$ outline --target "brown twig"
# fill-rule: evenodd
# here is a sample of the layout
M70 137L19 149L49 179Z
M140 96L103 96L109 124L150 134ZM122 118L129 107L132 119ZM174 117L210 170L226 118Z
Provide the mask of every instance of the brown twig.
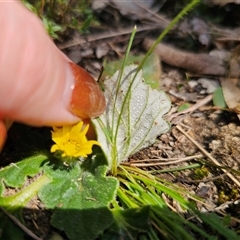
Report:
M133 32L133 27L131 27L123 30L119 30L111 32L105 32L101 34L87 36L80 39L74 39L62 44L58 44L58 48L62 50L67 48L82 44L87 42L91 42L105 39L115 37L122 35L131 34L132 30ZM161 28L161 25L159 28L159 24L151 24L153 25L149 25L140 27L137 28L137 32L152 30Z
M222 178L222 177L226 176L226 173L224 173L220 175L215 177L211 177L203 179L197 180L193 180L181 179L181 182L186 183L204 183L217 180Z
M161 43L154 49L159 56L162 61L172 66L173 66L185 69L190 72L200 75L226 76L227 71L227 67L225 63L220 59L216 57L205 54L198 54L192 53L177 49L172 46L165 44ZM149 38L145 38L143 42L143 46L145 49L149 49L155 41Z
M6 211L3 207L0 207L0 208L14 223L24 231L24 232L35 240L43 240L40 238L31 231L25 226L15 217L11 214Z
M170 115L166 115L166 119L169 121L173 121L171 120L173 119L180 115L192 112L208 103L212 100L212 96L211 94L204 98L205 99L200 100L189 108L183 111L172 114L169 116Z

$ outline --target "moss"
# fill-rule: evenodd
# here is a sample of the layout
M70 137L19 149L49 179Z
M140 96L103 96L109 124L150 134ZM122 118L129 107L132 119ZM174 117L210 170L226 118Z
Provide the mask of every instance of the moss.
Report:
M75 29L82 33L88 32L90 26L94 21L94 16L92 11L90 8L91 0L83 0L79 1L75 0L47 0L49 1L43 0L21 0L29 9L35 13L41 18L43 19L43 23L49 34L51 36L54 38L59 38L60 36L67 35L71 29Z

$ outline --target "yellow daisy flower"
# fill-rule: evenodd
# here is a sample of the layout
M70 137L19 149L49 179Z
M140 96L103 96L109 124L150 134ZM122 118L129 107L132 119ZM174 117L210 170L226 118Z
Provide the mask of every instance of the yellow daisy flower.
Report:
M88 157L86 156L92 153L92 146L95 145L101 145L96 141L92 140L88 141L86 137L86 134L89 128L89 124L84 127L83 128L83 123L81 120L78 124L69 126L64 126L60 128L57 127L53 127L52 135L52 139L55 143L57 143L52 146L50 152L54 152L58 150L62 151L62 157Z

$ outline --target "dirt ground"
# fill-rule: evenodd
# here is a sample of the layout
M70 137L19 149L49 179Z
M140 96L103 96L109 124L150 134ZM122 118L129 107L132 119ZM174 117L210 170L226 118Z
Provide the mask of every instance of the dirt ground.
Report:
M226 77L225 72L212 75L207 72L190 71L189 66L179 65L175 61L169 62L159 53L161 59L162 71L160 82L162 88L168 95L172 102L172 109L165 117L171 124L171 130L159 137L154 145L141 151L130 158L128 164L137 166L148 171L154 171L156 175L169 181L177 184L204 199L204 204L199 203L198 208L202 211L215 212L222 216L228 213L232 216L231 224L234 229L240 230L240 152L240 123L236 111L227 108L221 109L215 106L212 101L212 93L209 89L209 84L204 85L200 79L204 78L211 81L219 87L221 83L221 78ZM151 19L145 18L124 16L115 8L109 6L102 10L97 9L98 15L102 23L101 28L92 28L90 34L84 37L73 31L72 36L57 44L72 60L86 68L96 79L99 75L103 62L119 59L124 56L124 52L129 38L130 27L137 22L139 26L139 31L135 39L132 53L136 55L145 53L144 39L149 38L154 39L160 33L166 22L174 13L172 8L167 3L164 7L165 13L161 11L162 16L166 17L164 21L158 18ZM187 51L187 54L198 54L194 57L199 58L201 53L207 54L214 49L223 49L230 53L234 48L238 46L238 42L231 39L219 40L209 30L215 28L209 22L200 16L200 20L195 26L201 28L201 33L191 29L183 36L183 30L179 29L180 25L164 39L164 44L170 43L172 47ZM29 203L29 208L39 210L35 212L24 211L24 217L27 227L40 237L47 240L54 230L49 224L51 212L46 211L37 197ZM223 21L221 26L216 27L224 36L224 31L229 30L229 25ZM188 102L192 107L178 113L178 107ZM239 24L240 20L235 17L230 24L234 27ZM190 15L185 22L186 24L193 20L194 15ZM207 45L200 41L205 37ZM231 4L231 12L236 13ZM80 44L73 43L72 39ZM217 6L211 11L216 11ZM195 168L196 164L201 167ZM226 11L226 15L230 13Z

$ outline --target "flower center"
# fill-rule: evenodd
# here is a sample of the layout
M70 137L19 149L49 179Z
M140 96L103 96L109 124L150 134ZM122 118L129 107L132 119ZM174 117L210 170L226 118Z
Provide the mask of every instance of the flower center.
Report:
M65 148L64 146L65 152L68 154L66 155L71 155L69 156L77 154L80 150L81 148L81 144L80 146L79 142L71 140L69 140L64 144Z

